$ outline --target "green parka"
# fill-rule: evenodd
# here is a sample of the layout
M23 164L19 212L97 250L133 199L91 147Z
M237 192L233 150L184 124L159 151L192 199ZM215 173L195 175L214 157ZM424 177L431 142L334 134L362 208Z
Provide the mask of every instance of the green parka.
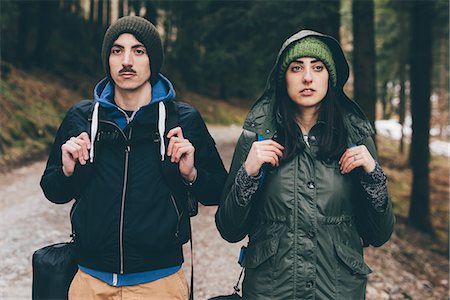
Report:
M363 245L381 246L390 238L395 221L390 200L382 211L377 211L366 197L355 171L345 175L340 174L338 161L322 161L317 158L318 147L316 137L320 135L323 124L319 121L309 132L310 145L293 159L267 171L262 185L246 206L239 202L235 178L238 170L242 165L257 135L267 138L276 138L277 126L275 110L276 78L279 60L286 48L291 44L307 36L315 36L326 42L332 52L337 71L337 95L344 109L344 123L348 131L348 145L365 145L377 161L376 150L372 139L373 129L357 104L344 95L343 86L348 79L349 69L340 45L333 38L313 31L303 30L289 38L283 45L267 82L265 91L252 108L244 124L244 130L237 143L230 172L216 216L216 224L223 238L231 242L237 242L249 235L249 244L243 263L245 274L243 285L243 299L364 299L367 279L366 275L372 272L363 259Z

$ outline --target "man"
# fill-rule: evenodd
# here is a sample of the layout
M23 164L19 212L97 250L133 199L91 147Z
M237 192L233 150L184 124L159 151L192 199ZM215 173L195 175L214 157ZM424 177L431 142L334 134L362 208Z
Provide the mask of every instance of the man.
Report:
M107 77L96 85L94 101L82 101L69 110L59 129L44 173L41 180L41 186L47 198L54 203L64 203L76 198L71 214L71 219L79 265L79 269L72 282L69 291L69 299L188 299L188 286L181 267L183 262L182 245L189 240L189 227L187 205L188 197L194 197L205 205L217 205L227 175L214 143L199 113L187 104L174 102L175 92L169 80L159 73L163 60L163 52L160 37L155 27L144 18L129 16L120 19L110 26L105 35L102 48L102 58ZM175 191L172 185L177 183L166 175L164 164L175 166L182 188ZM170 128L171 117L177 117L177 126Z

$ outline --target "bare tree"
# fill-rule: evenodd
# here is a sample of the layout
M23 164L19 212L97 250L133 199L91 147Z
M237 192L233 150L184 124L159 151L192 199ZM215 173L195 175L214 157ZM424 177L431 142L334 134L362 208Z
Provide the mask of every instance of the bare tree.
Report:
M35 3L31 1L18 1L17 4L19 9L18 28L18 35L16 49L17 49L16 56L16 60L19 64L23 64L23 66L27 66L28 58L28 46L31 27L30 24L31 16L31 12L34 7Z
M155 26L157 23L157 11L154 3L150 0L146 0L145 3L146 12L144 17L154 24Z
M103 8L104 0L98 0L97 3L97 25L99 36L103 31L103 25L104 21L103 14L104 16Z
M353 0L352 5L353 24L354 48L353 56L354 82L354 97L360 105L374 128L375 122L376 87L375 53L374 34L374 5L373 0L363 1Z
M34 57L37 65L42 67L44 63L44 54L51 36L54 26L53 21L58 7L58 3L53 1L40 1L38 5L39 5L39 16L37 27L37 35L36 42L34 50Z
M415 227L421 230L429 233L433 233L432 225L430 219L430 211L429 194L430 190L429 175L429 164L430 160L429 139L431 108L430 98L431 92L432 48L432 36L433 2L424 0L412 1L410 13L412 38L410 52L411 103L412 123L412 139L410 155L410 163L412 168L413 176L411 199L411 203L409 211L409 221Z
M111 22L111 8L112 4L111 6L112 1L111 0L107 0L106 3L106 18L105 27L108 27Z
M399 41L401 49L399 59L399 76L400 86L399 97L400 101L399 106L399 122L401 126L400 151L400 153L404 153L404 137L403 130L405 121L406 109L406 78L407 56L406 57L407 49L407 41L405 37ZM400 27L401 36L408 36L406 25L406 17L403 12L399 14L400 23L399 25Z
M119 4L120 6L119 0L111 0L111 12L110 23L112 23L118 19L120 17L119 13Z

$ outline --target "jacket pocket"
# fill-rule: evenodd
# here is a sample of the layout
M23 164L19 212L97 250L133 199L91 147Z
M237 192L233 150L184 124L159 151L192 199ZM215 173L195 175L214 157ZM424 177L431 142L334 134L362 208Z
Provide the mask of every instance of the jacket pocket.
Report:
M371 273L372 271L367 265L364 261L363 257L358 252L351 248L345 245L334 242L334 248L338 258L348 269L352 275L366 275Z
M267 239L253 243L250 242L243 261L242 265L245 269L245 275L243 283L243 298L248 299L260 299L262 294L268 295L273 288L273 283L276 277L276 271L278 268L274 262L275 254L278 252L279 238L272 237Z
M272 238L263 241L259 241L255 243L250 243L246 252L243 262L243 267L250 269L256 268L265 262L270 258L275 255L278 249L279 242L279 238Z

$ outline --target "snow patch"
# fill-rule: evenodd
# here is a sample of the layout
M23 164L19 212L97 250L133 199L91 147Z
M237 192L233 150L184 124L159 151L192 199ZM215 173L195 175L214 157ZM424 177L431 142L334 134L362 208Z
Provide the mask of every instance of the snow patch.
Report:
M376 129L378 134L389 137L396 140L400 140L401 137L402 127L396 120L390 119L388 120L377 120L375 123ZM434 141L430 143L430 150L432 154L441 155L445 156L450 157L450 143L443 141ZM409 125L403 126L403 133L405 137L410 138L412 133L412 129ZM430 131L430 135L436 134L436 128L432 128Z

